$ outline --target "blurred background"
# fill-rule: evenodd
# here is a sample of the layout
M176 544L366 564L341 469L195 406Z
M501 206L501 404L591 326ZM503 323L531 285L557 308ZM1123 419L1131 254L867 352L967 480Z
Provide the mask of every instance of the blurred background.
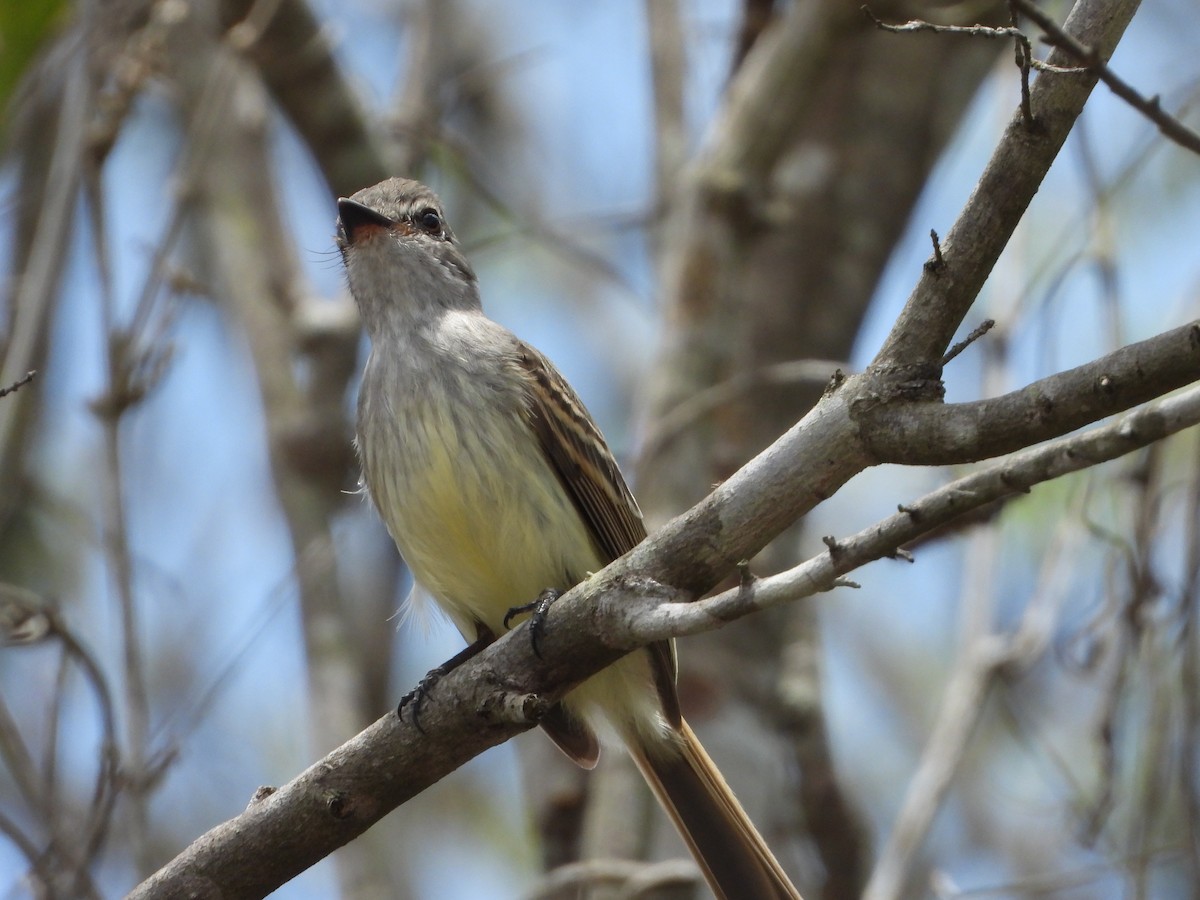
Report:
M335 199L396 173L420 178L438 189L480 278L487 312L548 354L580 392L612 443L653 527L685 509L804 414L836 368L855 371L870 361L930 254L929 229L947 232L1020 98L1011 42L953 35L884 33L843 0L615 0L591 4L494 0L47 0L0 7L0 388L37 369L36 379L0 399L0 897L112 897L127 891L209 828L243 810L258 786L282 784L384 713L426 671L462 646L449 623L401 618L407 574L358 484L351 442L356 383L365 349L332 240ZM1200 441L1186 432L1137 454L1039 488L913 547L915 564L883 560L852 576L862 584L681 643L683 709L806 897L857 898L881 858L894 865L873 896L1200 897L1200 699L1195 618L1200 597ZM1196 318L1200 304L1200 166L1100 86L966 324L994 317L998 326L946 369L951 402L1000 393ZM277 892L278 897L504 898L535 895L546 868L582 858L686 856L618 753L585 779L535 731L485 754ZM1137 14L1112 63L1131 83L1194 126L1200 78L1200 8L1190 0L1152 0ZM754 562L760 574L820 552L820 537L859 530L962 472L887 467L864 473ZM877 3L881 20L1008 24L1004 3ZM910 788L940 717L964 737L931 762L943 786ZM981 641L1029 637L1004 669L978 673ZM978 689L966 711L944 705L965 682Z

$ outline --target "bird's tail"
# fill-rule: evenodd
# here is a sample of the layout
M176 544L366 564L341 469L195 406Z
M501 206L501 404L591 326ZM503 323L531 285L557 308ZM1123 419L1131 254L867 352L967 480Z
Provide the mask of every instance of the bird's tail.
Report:
M700 866L709 885L719 900L803 900L733 794L727 783L686 722L681 722L674 752L664 753L657 748L648 750L630 741L630 752L644 777L671 818Z

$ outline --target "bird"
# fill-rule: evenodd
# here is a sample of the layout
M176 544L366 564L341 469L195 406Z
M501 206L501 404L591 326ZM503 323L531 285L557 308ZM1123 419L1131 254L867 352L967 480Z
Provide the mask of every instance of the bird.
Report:
M406 695L417 713L440 675L507 632L520 612L533 609L534 636L545 641L552 599L632 549L647 536L641 512L607 444L581 399L547 357L484 314L478 281L434 191L415 180L392 178L338 200L337 241L348 283L371 344L358 395L355 439L364 486L414 576L413 603L433 599L468 642L468 648ZM675 644L661 640L632 653L576 686L540 719L540 727L575 764L592 769L600 756L600 734L614 735L623 743L690 850L710 887L719 900L781 900L801 897L681 714L677 692Z

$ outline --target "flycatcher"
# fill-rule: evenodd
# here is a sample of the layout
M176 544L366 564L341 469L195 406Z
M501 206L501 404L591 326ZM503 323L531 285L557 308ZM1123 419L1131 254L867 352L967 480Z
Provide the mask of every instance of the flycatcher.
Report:
M372 346L358 398L357 446L367 489L419 586L413 597L432 597L476 650L507 631L511 611L550 590L563 592L636 546L646 535L640 512L600 432L574 391L543 355L483 315L477 281L433 192L415 181L393 178L338 201L338 247ZM800 897L682 717L675 688L674 645L662 641L626 657L576 687L539 723L554 742L579 765L591 769L600 755L596 727L606 722L621 738L691 850L715 894L723 900L773 900Z

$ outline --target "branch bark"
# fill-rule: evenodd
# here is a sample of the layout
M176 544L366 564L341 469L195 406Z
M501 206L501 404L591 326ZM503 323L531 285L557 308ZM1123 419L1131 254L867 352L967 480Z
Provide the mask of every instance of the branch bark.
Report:
M941 244L943 264L926 268L873 366L902 366L919 375L940 374L939 361L975 299L1041 183L1099 78L1095 72L1040 72L1030 92L1034 126L1027 126L1020 112L1014 114L977 185L955 223ZM1120 0L1111 3L1079 2L1074 6L1063 28L1082 43L1095 49L1099 61L1107 61L1139 5L1139 0ZM1050 65L1069 68L1074 58L1057 49L1047 58Z
M865 440L879 462L912 465L952 465L995 457L1056 436L1189 384L1200 376L1200 319L1149 339L1126 346L1089 363L1061 372L999 397L951 405L936 402L890 405L865 404L856 414Z
M130 895L134 900L156 897L262 896L366 830L388 812L488 748L534 726L540 713L578 682L637 647L662 638L710 630L769 605L830 589L849 570L895 551L899 545L997 497L1128 452L1200 421L1200 387L1090 433L1040 448L949 485L792 571L694 603L692 592L657 580L650 572L674 570L703 544L716 543L724 554L737 544L738 528L713 528L714 524L735 525L745 512L773 504L775 485L770 473L803 466L791 448L809 446L807 432L831 429L834 409L846 417L848 404L833 394L790 434L738 473L734 491L719 489L696 510L678 518L626 556L566 594L555 606L540 659L534 655L526 630L519 628L442 679L422 713L420 729L390 713L280 789L261 793L244 813L207 833Z

